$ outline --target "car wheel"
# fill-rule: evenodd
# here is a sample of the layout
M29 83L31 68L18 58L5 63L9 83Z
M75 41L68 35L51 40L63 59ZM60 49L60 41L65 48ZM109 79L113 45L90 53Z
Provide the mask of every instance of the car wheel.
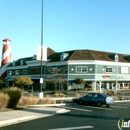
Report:
M107 107L110 107L110 104L106 104Z
M81 104L83 104L85 103L81 100L80 99L79 104L83 105Z
M97 102L97 106L100 107L101 107L102 103L101 105L101 102Z

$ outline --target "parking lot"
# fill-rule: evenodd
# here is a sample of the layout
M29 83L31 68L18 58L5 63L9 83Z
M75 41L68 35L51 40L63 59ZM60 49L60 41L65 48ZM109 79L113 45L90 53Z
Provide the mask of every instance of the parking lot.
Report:
M40 130L44 130L42 129L49 130L84 130L88 129L97 130L110 130L108 129L115 130L119 130L118 125L119 120L122 118L125 120L130 120L130 113L129 115L130 107L130 102L116 102L116 103L110 106L111 107L106 107L105 105L101 107L98 107L90 105L89 106L85 105L80 105L76 103L68 103L64 106L60 106L63 108L65 108L71 110L71 111L67 113L59 114L52 116L38 119L21 123L5 127L4 126L3 130L9 129L7 130L15 130L20 129L18 130L23 130L23 128L29 129Z

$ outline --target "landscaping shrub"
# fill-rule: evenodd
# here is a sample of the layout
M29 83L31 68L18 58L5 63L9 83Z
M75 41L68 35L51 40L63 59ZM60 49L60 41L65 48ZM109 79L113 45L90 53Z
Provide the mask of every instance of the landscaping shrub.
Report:
M65 90L61 91L61 93L66 94L68 94L67 91L63 91Z
M113 96L114 101L117 101L118 99L118 97L117 96Z
M0 108L6 108L8 104L9 100L9 96L7 94L1 93L0 94Z
M65 97L65 94L61 93L60 92L60 97Z
M54 104L55 102L56 101L50 98L43 98L43 99L31 96L32 97L28 97L22 96L18 103L18 106L26 106L30 105L43 104Z
M22 106L33 105L37 104L38 98L34 97L28 97L22 96L18 103L19 106Z
M44 98L46 99L39 99L37 103L38 104L54 104L55 102L55 100L48 98Z
M55 93L54 96L55 97L59 97L59 93Z
M78 93L74 96L78 98L81 97L81 94L78 94Z
M113 91L107 91L107 94L111 96L115 94L114 93Z
M86 88L78 88L78 91L86 91Z
M55 92L54 97L65 97L65 94L61 93L56 93Z
M21 97L21 93L22 94L20 89L16 87L8 87L10 88L3 89L3 93L7 94L9 97L9 101L7 107L10 108L15 108L17 105Z

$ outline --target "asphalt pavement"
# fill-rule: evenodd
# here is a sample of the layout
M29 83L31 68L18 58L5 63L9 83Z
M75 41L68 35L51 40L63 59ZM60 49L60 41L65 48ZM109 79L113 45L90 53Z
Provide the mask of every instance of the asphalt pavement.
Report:
M55 104L48 105L43 105L29 106L33 108L28 108L20 110L14 110L2 112L0 112L0 127L7 126L9 125L27 121L36 119L45 117L52 116L57 114L66 113L70 111L69 109L65 108L66 103L59 103ZM70 102L72 101L72 97L68 97L66 98L61 98L63 99L55 98L53 99L55 100L60 100L64 102ZM118 102L130 102L129 100L124 100L122 101L115 101ZM54 107L56 106L61 106L59 107Z
M9 125L18 123L27 121L36 119L45 117L52 116L57 114L69 112L70 110L65 109L64 106L66 104L54 104L52 105L48 105L32 106L35 108L28 108L20 110L13 110L2 112L0 112L0 127L6 126ZM60 108L54 107L56 106L63 106L63 109L62 107Z

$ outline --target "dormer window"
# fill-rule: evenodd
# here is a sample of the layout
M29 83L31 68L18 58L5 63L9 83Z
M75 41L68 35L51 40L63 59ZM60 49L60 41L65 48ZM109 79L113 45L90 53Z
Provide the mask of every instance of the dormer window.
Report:
M118 55L116 53L115 57L115 61L118 61Z
M15 66L15 59L13 62L13 66Z
M37 56L35 54L32 59L36 60Z
M60 60L64 60L64 54L61 54L60 56Z
M64 60L68 55L68 53L62 53L60 56L60 60Z
M21 60L20 63L20 65L23 65L23 60Z

